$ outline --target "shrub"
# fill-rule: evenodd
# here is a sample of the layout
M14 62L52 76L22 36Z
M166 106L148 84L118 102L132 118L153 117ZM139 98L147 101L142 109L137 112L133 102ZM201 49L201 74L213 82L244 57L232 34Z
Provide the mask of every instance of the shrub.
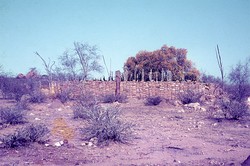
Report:
M83 93L79 96L78 97L74 106L73 112L74 118L78 118L87 119L91 118L92 115L98 110L97 107L98 107L97 104L98 102L95 96L90 93Z
M91 112L95 113L87 120L89 121L89 125L81 130L84 135L85 135L84 140L89 140L92 138L97 138L97 141L98 145L108 145L110 141L118 142L123 143L128 143L129 139L132 135L132 129L131 131L132 124L123 122L119 120L120 111L116 108L101 109L100 107L95 107L94 111Z
M61 91L56 94L56 98L57 98L63 103L64 103L70 100L71 99L70 95L71 91L70 88L64 88L60 90Z
M17 102L16 107L18 109L25 110L29 109L28 106L29 106L30 96L28 95L23 95L20 100L21 101Z
M228 119L232 119L237 120L244 116L244 114L245 116L248 110L248 105L244 102L240 102L236 100L228 99L227 99L224 98L219 100L219 105L222 110L224 114L224 117Z
M187 104L191 103L200 102L200 99L202 95L202 93L196 92L192 90L188 90L183 93L180 93L178 96L179 100L183 103L181 104Z
M25 122L24 111L22 110L20 110L16 108L1 108L0 115L1 123L14 125L17 124L23 123Z
M79 96L78 97L76 100L77 105L79 105L83 107L89 108L95 106L98 102L97 98L93 95L92 96L91 92L86 92L84 93L83 93Z
M43 94L39 88L39 90L37 89L35 90L30 93L30 97L29 101L33 103L43 103L46 99L46 95L44 93Z
M127 102L127 96L125 95L120 95L108 94L103 96L103 101L102 99L103 103L111 103L116 102L123 103Z
M160 104L162 100L162 98L158 96L154 97L148 97L146 100L145 105L150 106L155 106Z
M29 89L27 85L27 81L23 79L10 78L6 77L2 77L1 80L1 88L4 98L16 99L14 100L19 101L24 94L28 94L29 93Z
M99 109L97 105L89 107L86 107L82 105L76 105L74 108L73 113L74 119L78 118L85 119L90 120L88 119L93 119L99 116L95 115L98 114Z
M39 124L33 125L35 124L31 124L31 125L25 127L18 130L14 133L8 135L2 138L1 139L1 140L6 148L13 148L21 146L25 146L29 145L33 142L38 142L42 141L42 139L49 131L47 127L45 125Z
M231 70L228 77L230 85L226 88L228 94L230 94L230 98L233 100L238 100L236 101L242 102L247 99L250 95L250 66L249 68L250 60L250 56L249 59L246 60L244 64L243 65L240 61L235 67L234 66Z

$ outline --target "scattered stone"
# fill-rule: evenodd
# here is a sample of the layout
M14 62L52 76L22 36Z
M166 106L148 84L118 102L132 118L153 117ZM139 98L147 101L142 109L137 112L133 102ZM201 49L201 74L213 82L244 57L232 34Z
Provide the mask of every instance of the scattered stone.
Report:
M62 111L62 108L58 108L58 111Z
M51 145L49 144L43 144L47 147Z
M61 146L60 142L56 142L54 145L57 147L60 147Z
M30 113L31 116L34 116L34 113Z
M38 121L42 119L36 118L34 119Z
M186 107L188 109L192 109L192 110L205 112L207 110L199 105L201 104L197 102L196 103L192 103L186 104L183 106Z
M183 109L178 110L179 113L185 113L185 110Z
M175 100L173 103L174 106L181 106L182 104L183 103L179 100Z
M58 141L60 142L56 142L54 145L57 147L59 147L63 145L65 143L62 141Z
M217 126L218 124L219 123L214 123L213 126Z
M93 146L93 144L94 143L90 142L89 141L88 146L92 147L90 146Z

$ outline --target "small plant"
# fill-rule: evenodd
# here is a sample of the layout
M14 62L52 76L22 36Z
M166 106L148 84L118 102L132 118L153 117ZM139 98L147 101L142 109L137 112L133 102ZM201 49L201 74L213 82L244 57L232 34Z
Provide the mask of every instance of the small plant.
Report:
M121 95L107 94L108 95L104 95L103 98L103 103L111 103L116 102L123 103L127 102L127 96L125 95Z
M95 111L93 112L94 114L87 120L89 121L89 125L81 130L84 135L85 135L84 140L89 140L92 138L97 138L97 141L98 145L108 145L110 141L118 142L123 143L127 143L132 133L131 126L132 128L132 124L122 122L119 118L120 111L116 108L101 109L100 107L96 107Z
M200 102L200 99L203 94L198 92L192 91L194 90L189 90L185 91L185 92L178 95L179 100L183 103L181 104L187 104L191 103Z
M145 105L150 106L154 106L158 105L162 102L162 98L158 96L154 96L156 97L147 97L145 104Z
M6 148L13 148L23 146L27 146L34 142L38 142L42 141L42 138L49 132L48 128L44 125L40 124L35 125L33 124L30 125L25 127L18 130L14 133L8 135L2 138L1 139L1 140Z
M25 118L24 111L22 110L20 110L16 108L1 108L0 113L0 115L1 123L5 124L9 124L13 125L23 123L25 122Z

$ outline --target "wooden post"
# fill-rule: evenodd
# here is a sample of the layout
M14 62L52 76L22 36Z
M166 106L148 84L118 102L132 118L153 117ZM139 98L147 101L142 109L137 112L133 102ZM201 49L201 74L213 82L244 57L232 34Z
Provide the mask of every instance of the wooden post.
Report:
M144 69L142 69L142 76L141 81L144 82L144 76L145 78L144 73Z
M120 89L121 75L120 71L119 70L115 72L115 77L116 85L115 94L116 96L120 95Z
M164 81L165 77L165 72L163 68L162 67L161 76L161 81Z
M152 81L152 70L151 68L149 75L149 80Z

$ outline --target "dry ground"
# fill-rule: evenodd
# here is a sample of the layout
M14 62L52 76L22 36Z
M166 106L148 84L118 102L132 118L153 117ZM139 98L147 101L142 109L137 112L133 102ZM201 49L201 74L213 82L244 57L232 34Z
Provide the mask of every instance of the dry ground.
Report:
M240 165L250 154L250 125L249 116L237 121L232 121L226 120L218 121L210 118L207 112L196 110L186 110L179 106L174 106L164 102L157 106L144 106L143 100L131 100L127 103L119 104L122 114L122 119L127 122L135 123L134 130L135 137L130 144L122 144L112 143L108 146L102 147L91 146L82 141L79 128L85 125L85 122L79 119L73 119L72 103L61 104L60 101L55 100L40 104L32 104L27 112L28 123L45 123L50 130L48 146L41 144L35 143L27 147L23 147L15 149L10 149L0 148L0 165L44 165L48 166L59 165L125 165L193 165ZM22 127L26 124L3 127L0 130L1 135L7 134L12 132L16 129ZM12 101L0 100L0 106L14 105ZM68 142L59 147L54 146L55 143L66 139ZM103 104L109 106L115 104Z

